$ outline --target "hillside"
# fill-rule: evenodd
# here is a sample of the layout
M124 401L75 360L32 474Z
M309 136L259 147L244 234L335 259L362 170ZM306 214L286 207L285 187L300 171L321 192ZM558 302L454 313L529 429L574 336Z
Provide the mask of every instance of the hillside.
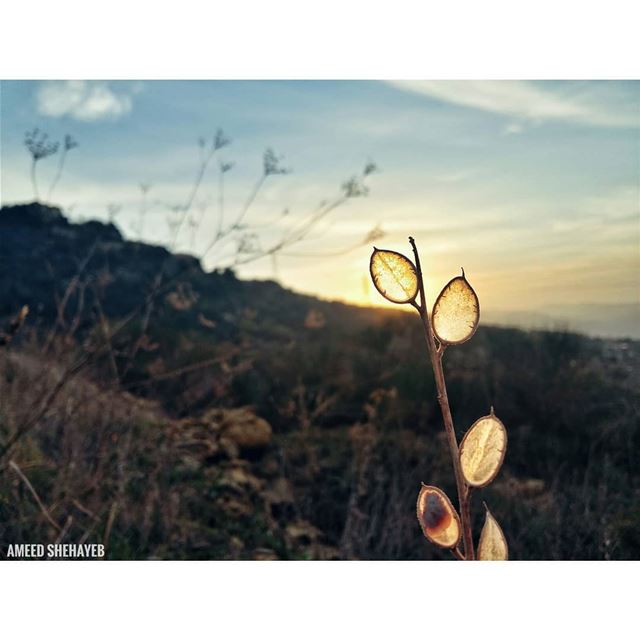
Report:
M415 519L415 501L421 481L437 484L454 494L433 382L417 318L394 310L365 309L294 294L273 282L241 281L231 271L205 273L195 258L123 239L116 227L95 222L71 224L58 209L34 204L0 209L0 319L10 318L25 303L31 308L25 328L0 358L0 442L7 442L35 413L60 378L66 385L12 452L13 460L27 476L59 528L47 523L32 496L6 466L0 471L0 540L27 541L34 537L107 540L110 558L446 558L425 542ZM470 343L448 350L444 363L458 436L493 405L509 431L509 450L499 481L481 493L503 524L514 558L640 558L640 474L637 470L640 344L631 340L597 340L566 332L523 331L481 326ZM482 519L481 499L475 499L474 517Z

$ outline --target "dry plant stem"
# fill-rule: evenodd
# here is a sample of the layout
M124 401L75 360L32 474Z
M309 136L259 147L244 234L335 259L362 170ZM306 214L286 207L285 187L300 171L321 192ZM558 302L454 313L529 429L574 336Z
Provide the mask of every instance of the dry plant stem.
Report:
M0 331L0 348L8 345L19 331L24 323L26 317L29 311L29 307L25 304L20 311L9 323L4 331Z
M420 304L413 301L413 305L419 313L422 323L436 383L438 401L441 409L454 470L459 501L465 559L473 560L475 556L471 529L469 505L469 491L463 477L459 458L458 445L449 404L442 364L443 346L437 347L426 304L423 280L418 251L414 240L411 236L409 239L414 253L419 284Z
M60 157L56 174L50 186L47 197L47 201L51 201L52 194L57 185L60 180L63 170L68 150L66 147L63 147Z
M465 556L461 553L458 547L454 547L456 548L451 549L451 552L457 560L466 560Z
M73 516L69 515L67 519L54 544L61 543L64 538L68 532L73 522Z
M36 164L37 160L33 159L31 165L31 172L30 174L36 202L39 202L39 196L37 183L36 176Z
M48 523L56 529L59 533L62 531L62 527L52 518L48 510L42 502L34 488L28 479L17 464L13 460L9 460L9 467L14 471L27 487Z

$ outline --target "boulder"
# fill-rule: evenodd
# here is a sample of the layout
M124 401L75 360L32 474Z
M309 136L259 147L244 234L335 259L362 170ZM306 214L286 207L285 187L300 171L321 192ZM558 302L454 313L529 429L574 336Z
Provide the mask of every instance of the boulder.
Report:
M258 548L254 550L252 558L253 560L266 561L278 560L279 558L277 554L274 550L266 548Z
M322 537L322 532L306 520L298 520L287 525L285 529L285 537L289 545L296 547L305 546L309 546L319 541Z
M263 495L265 499L269 504L274 505L293 504L295 501L293 487L287 479L283 477L278 477L269 486Z
M220 422L221 428L221 432L224 438L232 441L238 446L240 450L255 449L263 449L271 443L272 437L272 429L269 423L265 420L257 416L250 410L246 408L224 410Z

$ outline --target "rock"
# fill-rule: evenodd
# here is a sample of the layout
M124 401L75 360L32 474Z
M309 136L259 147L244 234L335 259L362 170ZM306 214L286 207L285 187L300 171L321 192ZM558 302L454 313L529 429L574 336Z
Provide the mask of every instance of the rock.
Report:
M223 457L233 460L237 460L243 451L260 451L269 445L272 439L272 429L267 421L257 416L247 407L237 409L216 409L210 410L197 419L184 419L175 423L175 431L176 445L180 450L200 458L203 462L211 462Z
M263 495L266 501L272 505L293 504L295 500L292 484L285 478L279 477L273 481Z
M229 459L233 460L238 458L240 454L240 450L236 442L229 438L223 437L219 439L220 448Z
M229 542L229 546L231 553L232 557L237 558L242 551L243 551L245 547L244 543L240 537L236 536L231 536Z
M221 432L224 437L234 442L241 450L254 449L262 449L268 446L272 439L272 429L269 423L265 420L257 416L248 409L244 408L237 409L225 410L222 417L221 424Z
M295 546L309 546L313 544L322 537L322 532L306 520L299 520L286 526L285 534L288 544Z
M312 549L311 559L316 560L340 560L341 558L340 552L338 548L331 546L319 544L314 546Z
M252 559L255 560L278 560L279 558L277 554L273 550L265 548L259 548L254 551Z
M297 555L301 555L303 558L313 560L337 560L341 558L339 549L335 547L325 544L323 532L307 520L295 520L286 526L284 530L284 537L287 544Z
M266 477L271 478L278 476L281 472L281 465L279 461L273 457L267 459L262 462L260 470L262 475Z
M237 498L227 495L217 499L216 502L217 506L230 515L234 517L247 517L253 515L254 511L252 505Z
M179 468L184 472L193 473L199 470L201 466L201 462L199 458L187 453L182 455L180 459L180 463Z
M171 428L173 441L177 450L183 459L192 458L199 461L200 464L208 463L221 457L223 453L216 429L200 421L189 419L186 419L174 422Z
M242 494L247 491L259 492L262 488L262 483L258 478L242 467L235 466L225 470L222 475L218 483L220 487L228 488L237 493Z
M283 524L291 520L296 515L295 504L295 498L293 488L291 484L287 479L280 477L273 481L268 488L263 494L269 513L274 520Z
M324 315L322 312L315 309L310 309L305 319L304 324L305 328L312 329L318 329L323 328L326 324L326 320Z

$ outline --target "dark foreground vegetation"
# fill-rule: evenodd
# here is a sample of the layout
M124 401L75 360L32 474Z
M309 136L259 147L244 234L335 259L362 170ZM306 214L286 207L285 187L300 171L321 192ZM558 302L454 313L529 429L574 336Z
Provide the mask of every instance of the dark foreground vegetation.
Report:
M193 257L171 255L162 248L124 241L115 227L94 222L73 226L54 208L31 205L0 210L0 317L3 327L26 304L31 309L22 328L0 351L0 555L10 542L105 542L108 558L448 559L448 555L425 542L415 515L415 503L422 479L455 495L431 371L424 353L420 323L410 314L355 308L295 294L271 282L240 282L231 271L205 274ZM530 332L481 326L474 340L445 354L445 368L458 436L493 405L509 431L509 449L499 480L475 496L473 515L480 530L485 499L505 530L512 559L640 559L639 387L640 343L628 340L597 340L569 333Z

